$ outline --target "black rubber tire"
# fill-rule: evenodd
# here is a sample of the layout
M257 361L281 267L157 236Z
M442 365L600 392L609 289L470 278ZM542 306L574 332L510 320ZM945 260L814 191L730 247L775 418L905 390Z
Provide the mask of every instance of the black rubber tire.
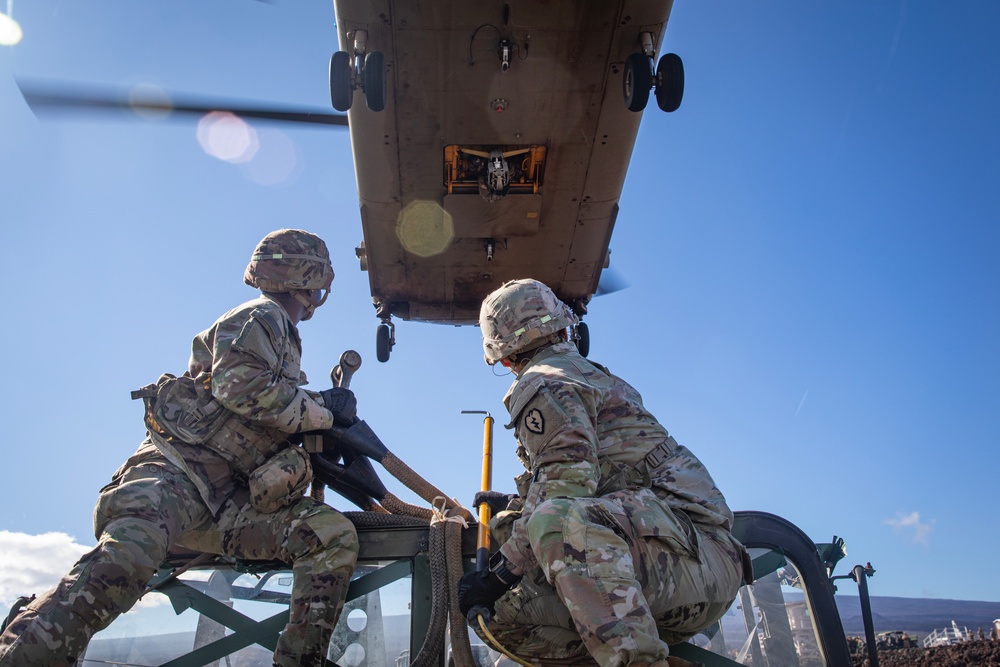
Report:
M576 332L578 337L577 344L578 350L581 356L586 357L589 355L590 341L589 328L587 324L581 321L576 325Z
M377 51L366 54L364 68L364 90L368 109L374 112L381 112L385 109L386 93L385 58L384 53Z
M352 72L351 57L347 52L337 51L331 58L329 72L331 97L332 105L337 111L346 112L351 108L353 100L353 89L351 79Z
M377 360L383 363L387 362L390 356L391 348L391 330L388 324L381 324L377 327L376 346L376 352Z
M649 59L643 53L633 53L627 59L624 67L623 80L623 93L626 106L631 112L641 112L647 104L652 83L652 76Z
M669 53L661 57L657 66L655 95L658 107L665 112L672 112L678 109L682 101L684 89L684 71L682 59L677 54Z

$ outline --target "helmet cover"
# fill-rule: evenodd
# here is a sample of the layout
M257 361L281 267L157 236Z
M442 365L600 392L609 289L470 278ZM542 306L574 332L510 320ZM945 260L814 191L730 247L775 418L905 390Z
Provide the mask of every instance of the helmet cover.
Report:
M303 290L330 289L334 275L327 246L318 236L302 230L292 229L283 229L272 232L263 238L257 246L245 271L244 282L264 292L279 293Z
M569 307L559 299L549 287L537 280L523 279L508 282L487 296L482 303L479 321L483 338L484 356L487 364L492 365L510 355L536 347L537 341L576 324L579 320Z

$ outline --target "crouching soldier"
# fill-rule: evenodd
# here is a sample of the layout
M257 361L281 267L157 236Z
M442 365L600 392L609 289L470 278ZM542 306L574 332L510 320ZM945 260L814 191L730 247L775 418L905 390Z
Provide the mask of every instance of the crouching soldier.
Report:
M484 299L480 319L486 362L511 368L516 380L504 398L527 473L519 479L519 512L507 513L509 533L488 570L466 574L459 585L460 606L478 632L480 615L489 621L488 629L505 648L523 658L542 664L596 663L602 667L657 667L685 663L669 656L668 644L683 641L720 619L734 599L749 567L745 548L731 535L733 515L704 465L661 426L629 384L580 355L566 333L578 318L546 285L532 279L507 283Z
M195 551L254 560L279 560L291 565L294 578L288 623L278 640L273 662L278 666L322 665L343 604L358 552L357 532L343 514L302 494L311 477L308 456L288 440L293 434L330 428L335 421L350 424L356 413L355 397L345 388L311 393L301 388L301 344L296 324L309 318L325 299L334 275L325 243L314 234L285 228L267 235L256 247L243 280L263 294L233 309L194 338L188 370L181 378L168 375L136 393L146 402L147 438L100 492L94 514L97 543L54 588L27 606L0 635L0 665L7 667L64 667L83 656L90 637L134 605L174 544Z

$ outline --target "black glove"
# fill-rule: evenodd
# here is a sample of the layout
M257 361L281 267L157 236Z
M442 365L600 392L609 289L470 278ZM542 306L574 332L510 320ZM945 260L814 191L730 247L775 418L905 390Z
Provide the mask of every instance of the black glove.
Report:
M521 580L521 576L512 574L502 562L497 568L466 573L460 580L458 587L459 606L462 614L466 616L469 625L474 628L478 627L477 616L481 614L487 624L495 611L495 602Z
M344 388L335 387L320 391L321 397L325 407L333 413L335 419L335 423L346 426L352 425L357 415L357 401L353 392Z
M473 504L473 508L477 510L481 504L486 503L488 506L493 516L506 509L511 500L517 497L517 494L510 494L492 490L490 491L480 491L475 494Z

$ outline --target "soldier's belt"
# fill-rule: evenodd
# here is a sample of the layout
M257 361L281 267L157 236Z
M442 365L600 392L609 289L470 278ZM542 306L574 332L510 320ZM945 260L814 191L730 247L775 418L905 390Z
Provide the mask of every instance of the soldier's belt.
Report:
M606 459L600 463L601 478L596 495L602 495L614 491L645 488L650 488L652 480L650 472L656 470L673 452L678 444L669 434L666 439L656 446L634 465L613 463L610 459Z

